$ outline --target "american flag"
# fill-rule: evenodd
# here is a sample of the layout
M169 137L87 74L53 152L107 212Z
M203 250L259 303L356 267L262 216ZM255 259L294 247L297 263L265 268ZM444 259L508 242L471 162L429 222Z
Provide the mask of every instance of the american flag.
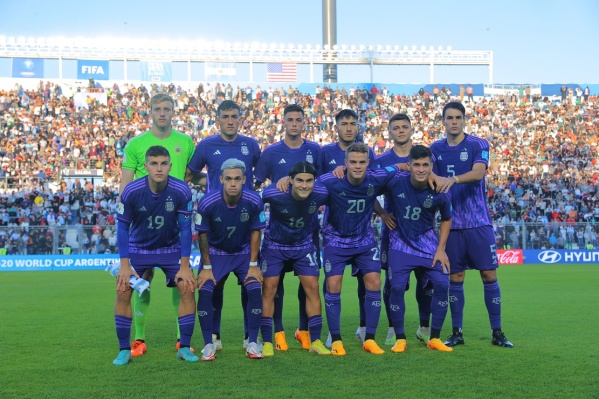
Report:
M267 63L267 82L297 82L297 64L293 63Z

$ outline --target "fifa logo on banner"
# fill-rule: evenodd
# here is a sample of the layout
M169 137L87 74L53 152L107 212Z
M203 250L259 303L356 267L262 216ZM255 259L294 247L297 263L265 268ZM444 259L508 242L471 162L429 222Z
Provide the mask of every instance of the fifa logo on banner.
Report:
M102 66L90 65L85 65L81 66L81 72L84 74L98 74L103 75L105 74L104 70Z

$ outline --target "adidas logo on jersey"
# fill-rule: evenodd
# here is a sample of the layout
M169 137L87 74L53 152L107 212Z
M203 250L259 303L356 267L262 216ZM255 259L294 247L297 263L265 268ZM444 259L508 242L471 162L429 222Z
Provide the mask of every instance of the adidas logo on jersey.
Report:
M288 211L286 208L282 210L281 213L283 213L287 214L288 212Z
M440 154L438 158L436 159L441 160L442 160L442 156Z
M279 163L280 164L285 164L286 162L284 158L280 160Z
M403 193L402 193L397 196L400 198L405 198L405 194Z
M141 212L145 212L148 210L144 207L146 206L141 206L143 207L139 208L139 211Z
M218 216L215 220L215 222L222 222L221 218L219 217Z
M345 192L342 192L338 195L342 196L346 196Z
M329 164L336 164L336 162L334 159L330 161Z
M215 155L221 155L221 152L218 150L217 150L212 154Z

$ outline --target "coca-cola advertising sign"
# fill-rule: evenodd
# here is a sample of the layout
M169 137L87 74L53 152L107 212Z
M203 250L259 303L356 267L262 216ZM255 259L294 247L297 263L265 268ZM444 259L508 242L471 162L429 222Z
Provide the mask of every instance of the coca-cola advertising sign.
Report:
M498 263L503 265L508 264L523 264L523 253L522 249L511 249L507 250L501 249L497 251Z

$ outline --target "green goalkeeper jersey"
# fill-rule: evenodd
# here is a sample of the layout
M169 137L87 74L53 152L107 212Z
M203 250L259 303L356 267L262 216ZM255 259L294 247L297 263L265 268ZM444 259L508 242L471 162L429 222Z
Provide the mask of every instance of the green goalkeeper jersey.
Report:
M127 170L133 170L135 180L148 174L144 167L146 151L152 146L163 146L169 151L172 168L169 175L184 181L187 165L193 156L195 145L190 137L173 129L169 137L161 140L157 138L148 131L130 140L124 150L124 155L122 165L122 169Z

